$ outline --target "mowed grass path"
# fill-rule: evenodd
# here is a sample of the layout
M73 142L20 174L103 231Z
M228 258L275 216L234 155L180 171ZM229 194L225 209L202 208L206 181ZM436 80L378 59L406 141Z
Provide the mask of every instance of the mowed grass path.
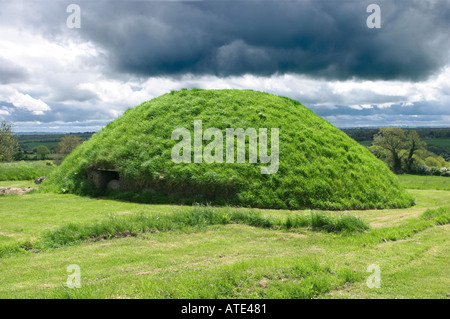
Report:
M199 298L347 298L449 298L450 257L449 225L437 226L419 231L403 240L374 242L366 240L370 233L346 235L312 231L306 228L289 231L259 228L246 225L212 225L201 230L146 233L138 236L83 243L74 246L17 254L0 259L0 298ZM44 231L56 229L70 223L90 225L111 215L152 214L171 214L186 209L180 206L160 205L147 205L66 195L46 194L27 194L22 196L14 195L0 196L0 245L25 240L35 241ZM419 189L409 191L416 197L417 205L408 209L357 211L348 212L368 222L373 230L408 225L410 218L416 218L427 209L450 205L450 190ZM66 289L67 268L70 264L80 265L82 274L82 289ZM369 289L364 282L370 274L365 271L370 263L379 265L382 272L382 285L380 289ZM262 215L280 218L297 212L262 210ZM343 212L324 212L333 216Z
M44 231L51 230L69 223L74 223L91 224L106 218L110 215L119 215L130 214L144 211L147 213L162 213L175 212L182 207L163 205L147 205L109 200L95 199L73 195L41 194L14 195L0 196L0 245L2 241L21 240L31 240L35 238Z
M34 193L36 194L0 196L0 243L18 240L33 240L43 232L47 230L51 230L69 223L84 224L88 225L103 220L111 215L124 215L142 212L146 214L159 213L175 213L184 209L183 206L167 205L152 205L76 196L77 195L46 194ZM356 211L346 211L342 212L330 211L325 213L332 215L338 215L346 213L356 216L371 224L372 227L379 227L385 225L395 225L405 219L418 215L427 209L450 205L450 192L438 190L411 190L410 192L416 197L417 205L408 209L399 209ZM271 216L277 218L283 218L296 211L272 210L259 210L266 216Z
M406 188L411 189L425 189L446 190L450 190L450 178L442 176L421 176L405 174L401 174L403 175L398 175L399 180Z

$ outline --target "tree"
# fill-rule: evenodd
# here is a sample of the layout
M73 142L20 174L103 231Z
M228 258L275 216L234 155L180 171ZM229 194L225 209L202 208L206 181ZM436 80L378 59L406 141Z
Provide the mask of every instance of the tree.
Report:
M18 149L19 145L17 137L13 135L12 130L12 124L5 121L1 121L0 126L0 162L3 161L9 162L13 160L14 156Z
M417 150L422 149L426 146L425 142L421 141L421 140L417 131L412 130L408 132L407 141L407 146L409 150L407 159L406 160L406 168L408 172L411 172L412 165L414 161L413 155Z
M66 155L67 155L73 151L77 146L81 144L81 140L78 136L74 135L67 135L63 137L61 141L58 145L59 153Z
M404 130L400 128L390 127L385 128L380 128L379 133L374 136L374 140L373 145L376 145L386 149L391 153L393 162L393 172L401 172L401 157L400 152L406 145L406 136Z
M21 147L19 146L17 151L14 156L14 160L16 161L20 161L25 159L25 155Z
M36 152L40 158L41 160L46 159L47 155L51 152L50 151L47 147L43 145L39 145L36 150Z

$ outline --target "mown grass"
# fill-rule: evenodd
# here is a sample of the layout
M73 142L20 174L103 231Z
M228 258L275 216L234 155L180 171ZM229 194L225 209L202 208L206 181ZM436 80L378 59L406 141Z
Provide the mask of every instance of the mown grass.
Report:
M311 230L350 234L369 230L369 226L359 218L349 215L337 215L331 216L321 212L314 212L291 215L284 219L263 216L260 212L232 210L217 210L211 207L203 206L198 206L175 214L156 214L152 215L140 214L128 216L111 216L107 219L92 225L75 224L71 223L56 230L46 232L34 242L24 241L0 246L0 257L9 256L15 253L31 250L38 250L50 248L57 248L69 245L77 244L83 241L96 241L131 236L136 236L141 233L154 232L183 231L199 231L208 226L235 224L243 224L255 227L268 228L280 230L290 230L308 226ZM405 239L416 233L436 225L444 225L450 223L450 207L428 210L416 218L408 219L398 226L386 227L372 230L364 235L354 236L355 240L366 245L387 241L393 241Z
M313 230L331 232L359 232L368 230L369 226L360 219L349 215L341 215L329 216L320 212L310 212L310 214L299 214L282 219L263 216L260 212L252 211L242 211L235 209L219 210L206 206L197 206L174 214L154 214L150 215L142 213L129 216L117 216L111 215L109 218L91 225L70 223L55 230L45 232L42 236L33 242L29 240L0 246L0 257L8 256L12 254L29 250L37 250L51 248L56 248L79 243L83 241L94 241L131 236L136 236L141 233L151 232L186 231L197 231L205 229L205 227L215 225L243 224L255 227L268 228L282 230L290 230L302 227L309 227Z
M192 89L168 93L127 111L119 118L108 125L68 156L43 185L43 190L61 193L63 189L75 194L105 196L151 203L170 203L191 205L195 202L258 208L341 210L345 209L394 208L408 207L414 204L414 198L400 186L397 179L384 163L373 156L370 151L296 101L287 98L250 90L204 90ZM256 128L279 129L279 167L276 174L263 175L260 170L265 164L248 162L248 145L246 149L246 163L174 163L171 158L172 148L178 142L170 138L175 128L183 127L193 132L194 120L202 120L204 132L207 128L219 128L225 136L226 128ZM92 182L87 179L87 171L92 168L118 170L121 179L128 188L128 192L110 193L95 189ZM203 141L203 148L210 142Z
M397 226L393 226L373 229L373 230L357 238L356 240L364 245L375 244L382 242L404 240L417 233L436 225L445 225L450 223L450 207L442 207L435 209L428 209L417 218L413 218L407 219Z
M450 283L449 275L450 271L449 255L450 245L449 236L450 225L432 227L417 233L403 240L389 241L365 248L361 247L359 255L365 254L359 257L363 260L367 260L372 264L377 264L381 270L381 287L376 289L369 289L366 284L366 280L343 286L322 295L318 298L363 298L372 299L376 298L393 299L448 299L450 295L449 289ZM366 273L365 279L371 274ZM346 258L351 258L348 254Z
M4 163L0 163L0 181L14 181L31 180L41 176L48 176L53 169L54 169L54 165L49 161L19 161L21 162Z
M399 180L402 185L406 188L411 189L427 189L446 190L450 190L450 178L442 176L425 176L417 175L403 174L398 176Z
M153 232L164 232L178 230L202 230L209 226L215 225L244 224L249 226L282 230L290 230L302 227L308 227L312 230L323 230L327 232L339 232L350 235L358 242L364 244L372 244L384 241L393 241L405 239L416 233L436 225L444 225L450 223L450 207L427 210L418 218L412 218L404 221L401 225L376 229L361 235L355 233L369 230L369 226L359 218L349 215L331 216L318 212L312 212L308 214L300 214L283 220L265 217L257 212L225 211L216 211L209 207L196 207L188 211L170 215L157 215L147 216L142 214L135 216L118 217L112 216L108 219L93 225L82 225L70 224L54 231L44 233L41 240L34 245L37 249L56 248L88 240L97 240L131 236L136 236L140 233ZM22 244L23 248L30 249L33 247Z
M361 287L370 273L366 273L367 265L375 263L382 266L382 289L375 290L380 294L384 291L391 292L391 283L395 282L399 296L414 283L414 273L410 273L406 278L402 270L411 267L411 262L424 256L433 247L433 242L444 243L445 232L436 231L430 234L440 234L432 241L428 240L421 245L414 243L421 238L429 238L423 234L427 227L431 229L444 216L449 217L449 208L426 212L422 217L414 220L428 226L413 230L407 237L404 231L419 224L410 225L410 219L397 228L396 240L383 240L387 233L374 229L367 232L346 234L321 232L289 232L242 224L210 225L196 231L148 232L136 237L126 237L92 242L88 241L58 249L47 249L38 253L16 254L1 261L0 274L5 274L5 270L14 268L15 276L3 276L0 291L1 297L88 298L311 298L331 296L340 297L333 292L355 286L363 290L361 294L373 293L366 287ZM66 267L70 264L78 264L82 270L82 289L71 289L64 287L67 276ZM423 297L445 297L446 285L442 281L433 283L433 290L426 289L427 295L416 294ZM417 267L416 272L428 274L421 280L422 289L427 287L426 279L435 275ZM402 249L398 248L394 243L401 245Z
M339 212L317 211L290 212L281 210L257 210L238 208L172 206L168 205L148 205L75 196L71 194L45 194L7 195L0 198L0 247L12 249L0 261L0 298L348 298L448 298L449 274L448 252L450 248L449 233L449 197L446 190L417 190L411 191L417 199L417 206L405 209L351 211L350 215L359 217L371 228L363 231L334 231L323 226L328 217L336 222L347 215ZM380 289L371 289L366 286L367 268L371 263L381 266L382 283ZM76 264L81 267L82 289L67 289L66 284L69 264ZM162 230L150 228L143 232L136 226L149 225L148 220L160 225ZM56 234L62 239L58 246L50 236ZM50 234L45 250L41 238ZM69 223L75 226L73 233L66 228ZM215 224L222 221L223 216L228 216L225 224ZM136 233L119 233L130 228ZM80 239L76 236L84 232L86 236ZM178 220L171 219L179 213ZM157 221L156 216L166 221Z
M201 277L181 271L183 286L167 280L167 273L163 273L149 281L142 280L139 294L141 298L184 298L188 295L192 298L206 298L210 299L247 297L256 298L282 298L286 299L313 298L345 284L351 283L361 280L361 274L348 268L337 268L330 264L321 262L315 258L274 258L262 260L250 260L220 267L217 271L204 271ZM62 298L66 299L79 298L95 298L108 296L108 289L103 290L96 287L75 290L61 287L46 293L46 298Z
M449 150L450 152L450 139L448 138L435 138L433 139L424 139L423 141L427 143L427 145L436 146L448 152Z
M0 197L0 243L19 241L33 241L39 237L42 232L49 230L54 230L70 223L85 224L93 224L101 220L108 218L109 215L126 215L138 213L143 211L147 214L157 214L176 213L184 208L164 205L144 205L135 203L96 199L85 197L76 196L71 194L60 195L54 194L36 194L16 195L7 195Z
M22 188L26 188L30 187L32 188L36 188L37 186L34 182L34 180L20 180L12 181L8 180L10 181L0 181L0 187L7 187Z

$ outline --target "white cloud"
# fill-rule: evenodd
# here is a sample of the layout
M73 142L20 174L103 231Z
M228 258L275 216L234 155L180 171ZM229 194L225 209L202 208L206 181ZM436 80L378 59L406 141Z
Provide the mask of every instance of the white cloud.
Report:
M36 99L27 94L24 94L19 92L13 88L8 86L0 86L0 100L13 104L16 107L25 109L31 112L35 115L40 115L44 114L44 111L48 111L52 109L45 103L41 99Z

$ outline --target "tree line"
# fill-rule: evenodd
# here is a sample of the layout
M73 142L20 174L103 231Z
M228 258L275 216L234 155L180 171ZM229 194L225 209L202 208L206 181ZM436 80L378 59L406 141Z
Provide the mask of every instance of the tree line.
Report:
M373 139L373 142L369 149L375 156L382 160L396 173L429 174L446 176L450 176L450 163L440 156L427 150L426 143L422 140L422 136L428 138L431 136L438 137L445 137L450 134L450 129L404 129L396 127L388 127L376 129L358 129L344 130L347 134L357 140L362 138L362 140ZM12 133L12 124L5 121L0 122L0 162L7 162L23 159L23 152L19 144L17 136ZM71 134L62 137L56 148L57 155L54 159L55 163L59 164L65 156L74 150L82 141L78 136ZM36 159L46 159L50 151L45 145L39 145L36 149Z
M359 142L364 141L373 140L375 135L379 133L380 128L348 128L346 129L340 129L344 132L349 136L355 140ZM450 128L410 128L410 130L416 131L421 139L449 138L450 138Z
M0 121L0 162L10 162L16 160L21 160L25 159L25 155L19 143L18 135L14 135L12 131L12 123L4 121ZM54 158L55 161L60 162L63 158L74 150L78 145L82 143L81 139L77 135L69 134L62 137L55 149L55 153L59 155ZM49 154L51 153L50 149L44 145L38 145L35 150L36 155L34 159L47 159Z
M373 136L373 144L369 148L372 153L377 157L381 159L396 173L432 174L435 175L450 176L450 163L446 161L443 157L435 154L426 149L426 143L422 141L417 130L410 130L394 127L387 127L385 128L380 128L377 133Z

